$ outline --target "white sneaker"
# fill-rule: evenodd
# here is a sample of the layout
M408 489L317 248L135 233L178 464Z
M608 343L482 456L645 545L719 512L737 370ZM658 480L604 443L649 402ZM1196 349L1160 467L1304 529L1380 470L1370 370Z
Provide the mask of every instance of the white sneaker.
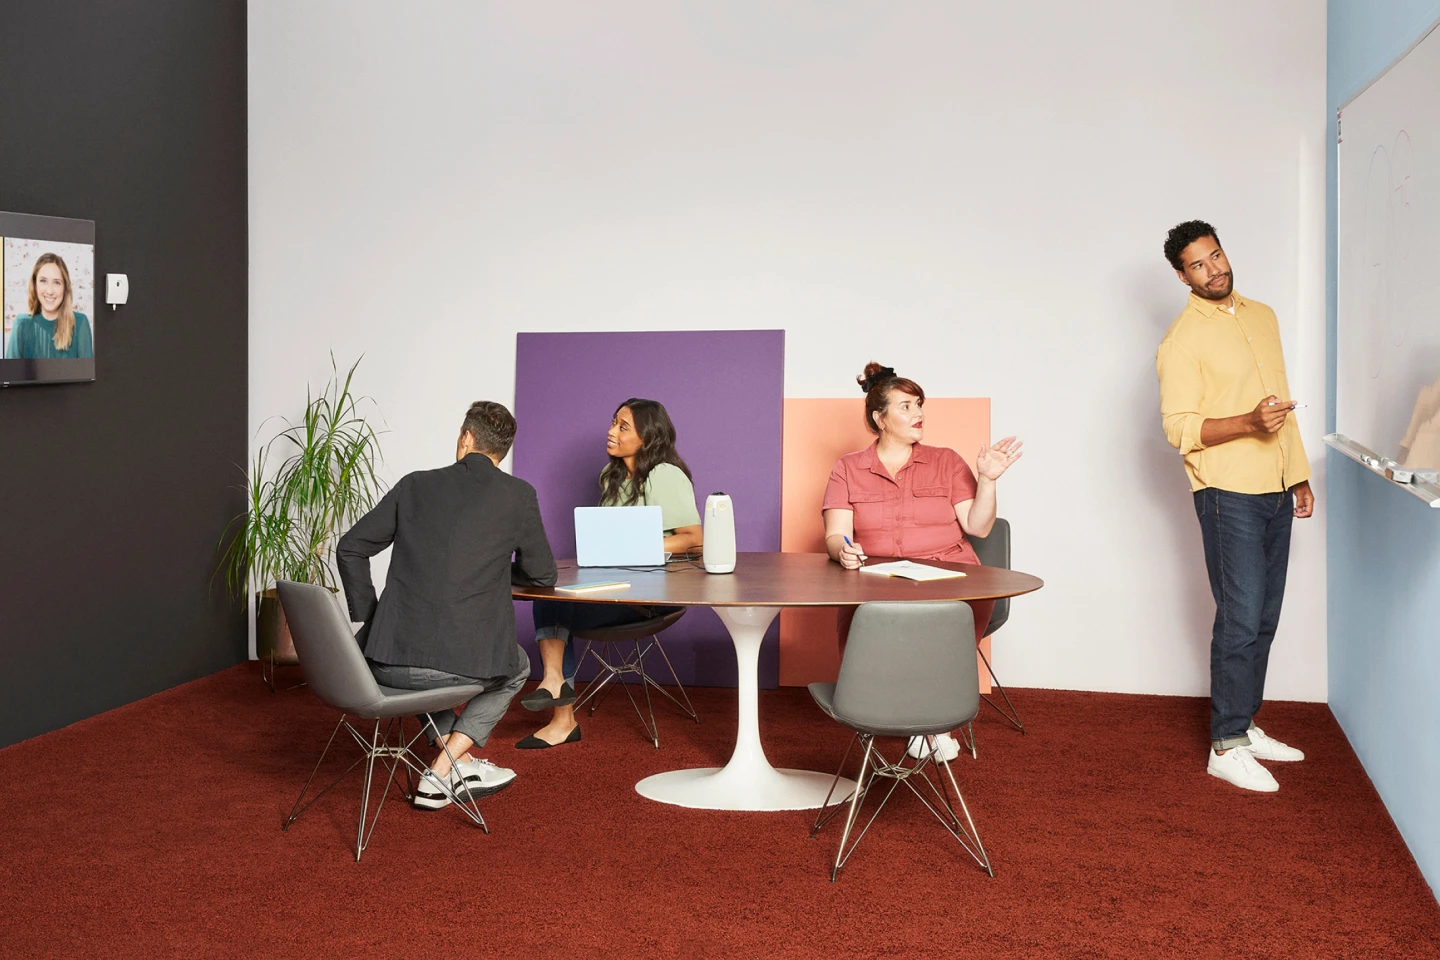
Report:
M485 759L476 759L468 761L460 761L454 766L459 778L458 789L463 783L463 789L472 798L479 798L491 795L510 785L516 778L515 771L500 767Z
M452 768L451 775L443 780L428 768L420 777L414 792L413 803L415 807L428 810L440 810L452 803L452 794L457 784L456 771Z
M1222 756L1211 748L1207 768L1208 773L1243 789L1266 793L1278 791L1279 785L1272 775L1258 763L1248 747L1239 746L1228 749Z
M935 760L952 761L959 757L960 749L960 744L954 737L948 734L940 734L931 738L916 736L909 739L906 754L912 758L921 759L930 753L930 748L926 743L926 739L933 739L934 743Z
M1304 752L1268 736L1257 726L1251 725L1247 732L1251 743L1248 749L1258 760L1281 761L1300 761L1304 759Z

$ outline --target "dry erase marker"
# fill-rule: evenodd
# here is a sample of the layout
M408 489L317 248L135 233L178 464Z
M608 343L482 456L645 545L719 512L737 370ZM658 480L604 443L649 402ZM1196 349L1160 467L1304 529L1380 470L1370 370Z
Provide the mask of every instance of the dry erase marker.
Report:
M848 546L854 547L853 543L848 536L841 535ZM863 552L860 556L860 562L863 564L868 557Z
M1309 404L1301 402L1293 403L1293 408L1307 408ZM1268 404L1271 406L1291 402L1289 401L1272 401Z

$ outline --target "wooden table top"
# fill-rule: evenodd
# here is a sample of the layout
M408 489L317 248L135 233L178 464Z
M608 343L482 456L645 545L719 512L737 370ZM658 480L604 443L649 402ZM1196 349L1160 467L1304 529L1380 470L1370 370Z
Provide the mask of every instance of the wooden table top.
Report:
M924 582L847 571L822 553L739 553L733 574L710 574L686 561L671 563L664 571L589 567L578 568L574 560L561 561L557 586L606 580L629 581L629 588L570 594L552 587L513 586L512 597L523 600L554 599L582 602L688 606L844 607L874 601L986 600L1020 595L1040 589L1044 582L1031 575L1001 568L929 561L925 564L966 572L964 577ZM889 558L871 557L869 563L885 562Z

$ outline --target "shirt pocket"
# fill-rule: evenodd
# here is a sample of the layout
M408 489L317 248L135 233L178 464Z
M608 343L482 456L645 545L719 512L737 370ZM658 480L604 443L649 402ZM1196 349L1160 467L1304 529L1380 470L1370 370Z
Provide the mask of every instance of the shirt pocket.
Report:
M915 522L923 525L944 524L955 521L954 507L950 500L950 491L947 485L915 486L912 490Z
M1278 330L1272 330L1265 327L1261 327L1252 333L1255 358L1263 364L1262 369L1274 370L1283 373L1285 368L1283 349Z
M892 499L885 491L867 491L857 490L852 487L849 498L854 515L853 526L858 538L862 529L872 530L883 527L886 516L886 502Z

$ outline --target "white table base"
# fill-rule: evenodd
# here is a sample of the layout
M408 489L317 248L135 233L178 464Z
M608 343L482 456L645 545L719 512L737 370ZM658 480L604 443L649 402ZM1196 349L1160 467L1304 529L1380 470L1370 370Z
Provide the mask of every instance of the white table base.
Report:
M760 742L758 716L758 657L764 634L781 608L754 606L712 607L728 629L736 650L738 673L738 721L736 745L729 761L724 768L698 768L666 772L642 779L635 788L640 795L660 802L701 809L776 811L820 808L834 781L833 774L772 768ZM853 780L841 778L830 801L844 800L854 788Z

